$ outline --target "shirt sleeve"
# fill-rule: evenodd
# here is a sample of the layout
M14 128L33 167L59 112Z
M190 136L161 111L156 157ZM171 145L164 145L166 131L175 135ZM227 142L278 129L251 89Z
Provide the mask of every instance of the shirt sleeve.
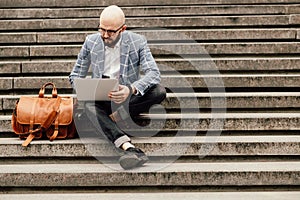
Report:
M90 52L90 48L88 47L89 39L88 37L87 37L77 57L77 60L69 76L69 80L73 88L75 89L74 86L73 81L74 83L74 78L85 78L87 75L91 62Z
M159 69L153 57L149 47L148 46L147 41L143 36L140 44L139 53L141 69L143 71L144 75L142 78L136 81L132 84L137 90L140 95L144 95L146 91L154 85L159 84L161 80L160 73Z

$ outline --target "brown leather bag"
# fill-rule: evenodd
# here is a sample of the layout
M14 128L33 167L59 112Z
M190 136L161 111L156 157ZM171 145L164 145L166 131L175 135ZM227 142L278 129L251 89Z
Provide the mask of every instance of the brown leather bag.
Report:
M70 138L74 138L76 134L76 130L75 125L73 118L73 97L61 97L57 95L57 90L54 83L49 82L43 85L39 92L39 97L27 96L21 96L17 103L12 116L12 127L15 133L22 139L27 139L23 142L22 146L28 146L33 139L40 139L45 136L52 141L57 138L59 139ZM52 85L52 97L44 97L45 89L48 85Z

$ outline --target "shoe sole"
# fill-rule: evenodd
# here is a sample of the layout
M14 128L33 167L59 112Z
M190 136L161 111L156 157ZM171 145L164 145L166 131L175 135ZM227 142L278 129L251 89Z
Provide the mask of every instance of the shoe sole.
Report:
M141 160L139 164L138 165L138 166L142 166L143 165L150 160L149 159L146 155L139 157Z
M122 156L121 156L119 160L119 162L122 168L126 170L141 166L144 161L144 160L138 157L136 156L138 155L132 154L126 154Z

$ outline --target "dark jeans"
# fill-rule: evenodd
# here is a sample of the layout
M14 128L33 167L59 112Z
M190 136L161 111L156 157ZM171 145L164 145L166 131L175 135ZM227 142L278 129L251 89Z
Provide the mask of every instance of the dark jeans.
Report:
M117 123L111 120L109 116L112 112L118 111L119 114L123 120L130 119L144 112L148 112L151 107L155 104L159 104L164 100L166 96L166 92L165 88L160 85L155 85L146 92L143 96L135 95L131 95L124 103L120 104L116 104L112 102L108 101L104 101L88 102L85 103L85 111L88 118L95 127L97 132L107 137L107 139L114 143L116 147L120 147L123 143L131 141L130 139L123 130L119 127Z

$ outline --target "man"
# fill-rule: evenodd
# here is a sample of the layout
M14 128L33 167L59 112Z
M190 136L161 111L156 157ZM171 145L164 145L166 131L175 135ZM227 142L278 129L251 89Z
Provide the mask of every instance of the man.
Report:
M117 78L119 81L119 91L113 91L108 94L111 101L107 101L85 102L85 108L88 118L96 127L100 125L101 128L97 128L97 132L101 133L118 148L124 151L124 155L120 157L119 161L121 166L125 169L130 169L141 166L148 161L148 158L142 150L137 148L132 144L130 139L123 130L119 127L117 122L126 120L143 112L147 112L152 105L161 103L166 96L166 91L160 84L160 72L150 51L145 38L130 31L126 31L125 16L121 8L114 5L105 8L100 16L99 33L88 35L78 56L77 61L69 77L70 82L74 88L73 82L74 78L85 78L91 65L92 70L92 78ZM140 70L145 74L140 78Z

